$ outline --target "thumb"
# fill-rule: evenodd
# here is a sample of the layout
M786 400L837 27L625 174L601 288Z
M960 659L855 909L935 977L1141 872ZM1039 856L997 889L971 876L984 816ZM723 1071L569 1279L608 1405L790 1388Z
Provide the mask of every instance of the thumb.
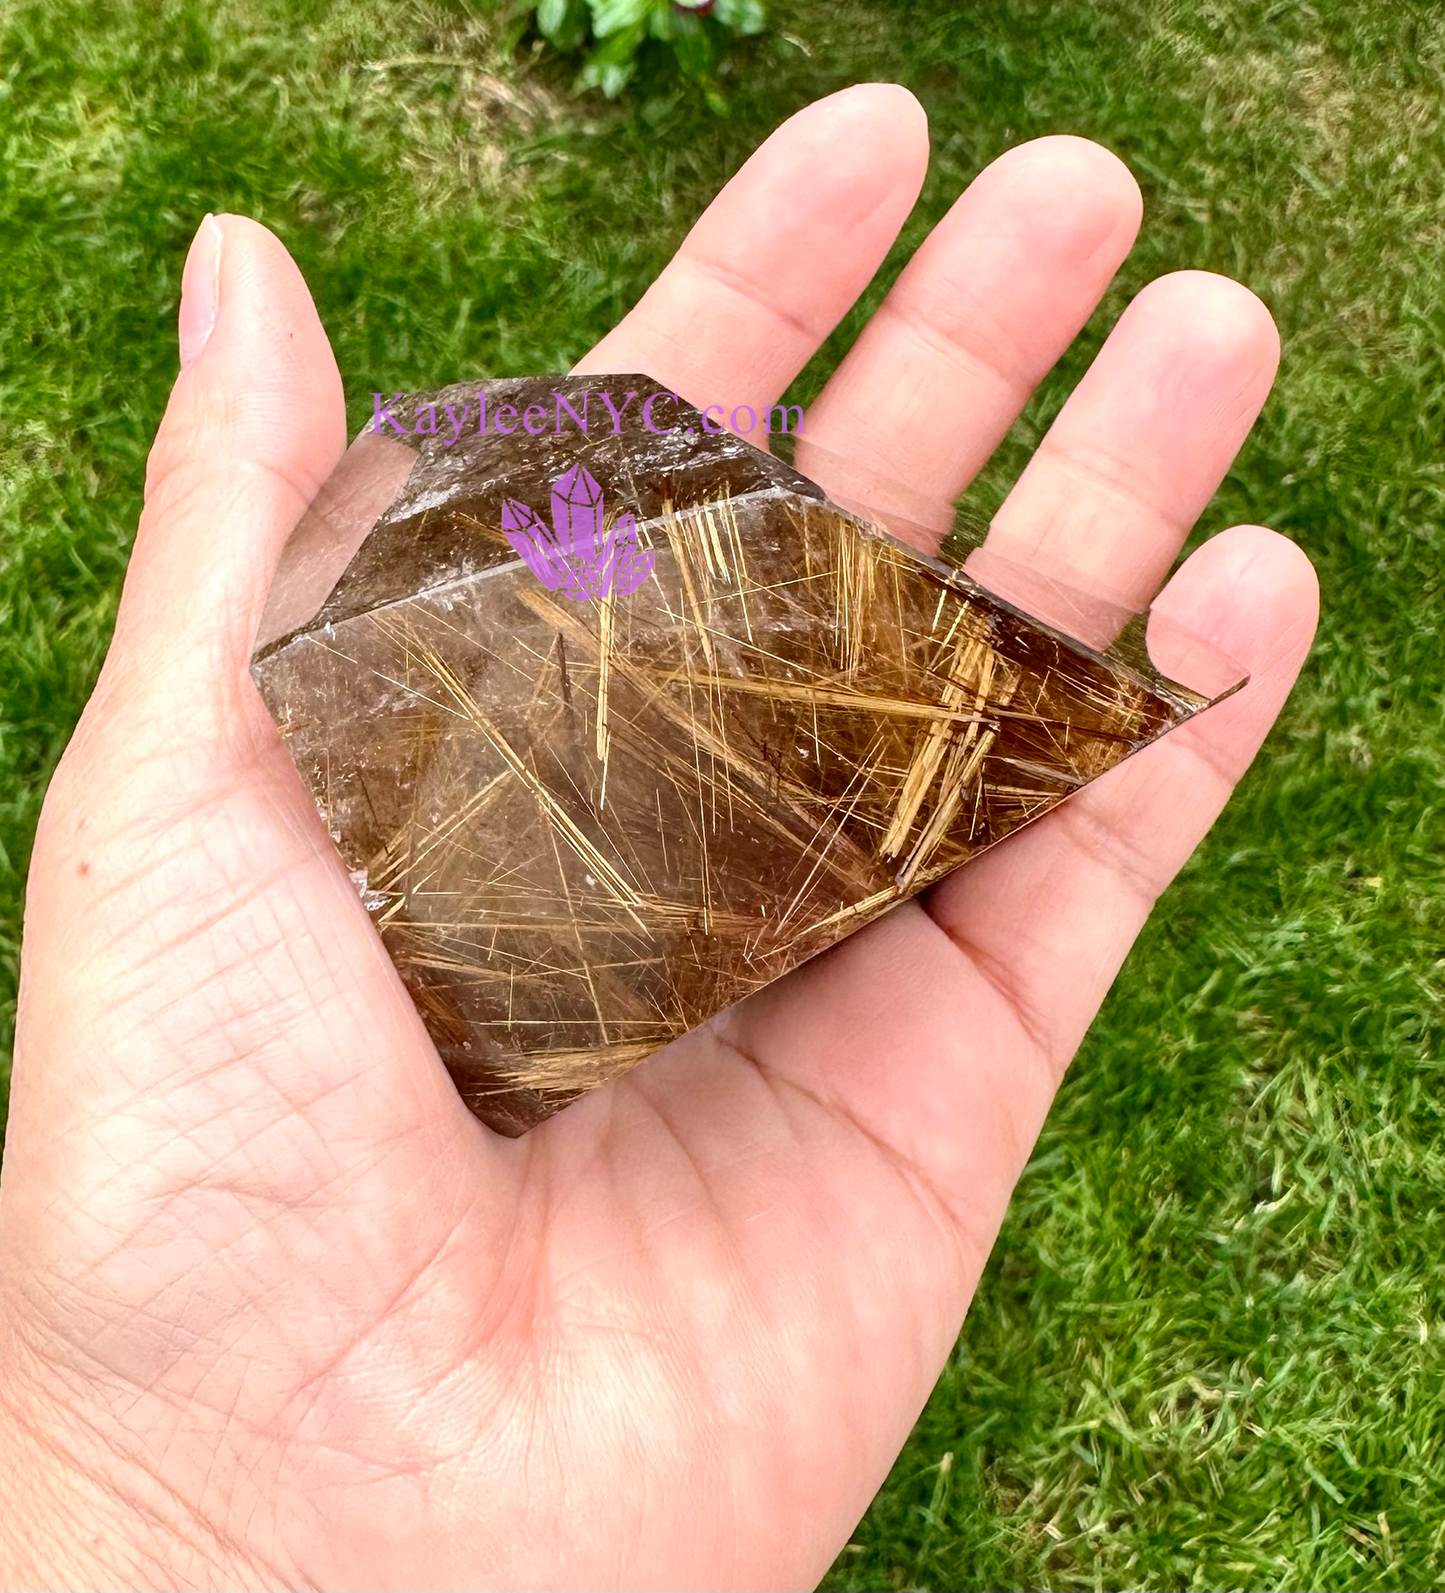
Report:
M339 373L306 284L283 245L269 230L243 216L207 216L195 236L185 265L179 321L182 366L149 460L146 497L112 643L97 696L106 699L106 718L121 713L130 732L183 723L194 736L251 718L235 712L237 692L250 693L246 667L277 562L291 532L345 449L345 414Z

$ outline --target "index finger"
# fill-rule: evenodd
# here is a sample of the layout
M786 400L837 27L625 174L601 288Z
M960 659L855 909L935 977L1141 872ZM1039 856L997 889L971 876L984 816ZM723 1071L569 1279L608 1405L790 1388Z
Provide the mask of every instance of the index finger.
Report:
M575 374L643 372L700 405L764 407L777 399L868 284L889 250L917 197L928 162L926 117L911 93L897 85L863 83L820 100L789 119L753 154L698 220L671 261L627 316L576 365Z

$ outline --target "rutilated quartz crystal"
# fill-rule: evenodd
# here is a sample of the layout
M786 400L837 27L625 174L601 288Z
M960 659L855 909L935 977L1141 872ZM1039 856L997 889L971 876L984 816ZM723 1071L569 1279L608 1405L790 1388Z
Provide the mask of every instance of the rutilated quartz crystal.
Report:
M814 482L703 418L646 377L494 381L395 401L360 440L294 539L292 592L278 591L252 673L463 1098L493 1128L515 1135L939 879L1207 705L1208 698L1071 640L991 595L960 569L917 553L827 499ZM543 416L544 428L490 429L497 414ZM596 394L638 394L615 416ZM355 551L337 582L325 566Z

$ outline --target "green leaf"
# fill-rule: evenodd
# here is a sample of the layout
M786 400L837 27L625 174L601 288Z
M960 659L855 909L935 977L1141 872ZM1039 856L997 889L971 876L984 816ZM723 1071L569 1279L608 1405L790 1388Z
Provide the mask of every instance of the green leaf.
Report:
M718 53L712 34L695 15L683 12L675 12L671 44L679 65L685 75L696 80L701 80L710 76L716 66Z
M536 15L538 29L555 47L564 52L575 51L586 41L589 31L590 15L586 0L538 0Z
M632 78L636 68L635 55L646 33L646 21L636 23L623 31L615 32L593 51L584 67L580 81L584 87L598 87L609 98L615 98Z
M742 35L754 35L763 31L766 24L765 8L761 0L718 0L712 15L721 24Z
M635 62L629 61L625 63L601 62L594 60L585 65L579 81L583 87L598 88L610 99L616 98L635 73Z
M608 65L630 65L646 33L646 22L636 24L624 31L613 34L595 48L589 58L589 64Z
M591 0L593 35L600 40L607 39L626 30L637 29L640 38L642 28L654 6L654 0Z

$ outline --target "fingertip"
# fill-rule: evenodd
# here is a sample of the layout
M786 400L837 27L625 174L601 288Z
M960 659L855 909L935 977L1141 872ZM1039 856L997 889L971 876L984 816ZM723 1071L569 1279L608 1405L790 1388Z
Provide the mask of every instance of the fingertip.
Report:
M182 375L172 393L147 466L146 500L152 499L176 465L210 452L245 452L295 471L310 493L320 484L346 447L344 401L339 371L308 287L285 245L270 229L246 216L223 213L206 217L192 242L183 276L179 319Z
M857 85L856 102L866 107L870 115L886 121L900 137L906 135L912 139L915 150L926 160L930 141L928 117L923 105L911 91L900 83L876 82Z
M248 217L226 214L203 221L184 272L180 331L185 365L172 392L147 463L145 509L138 527L108 671L134 670L171 688L184 676L202 692L242 675L279 553L308 503L346 449L345 410L339 372L308 287L280 238ZM204 650L206 679L200 681L195 648ZM190 661L181 671L173 663L184 651Z
M1312 645L1319 612L1319 589L1316 571L1304 550L1289 538L1259 525L1237 525L1209 539L1187 559L1156 600L1151 611L1150 652L1154 655L1156 619L1201 642L1223 660L1233 660L1248 679L1243 689L1185 728L1190 736L1201 736L1218 748L1217 759L1235 779L1247 767L1293 687ZM1170 675L1167 662L1156 657L1156 663Z
M867 285L890 250L921 189L928 158L926 115L912 94L896 84L858 84L817 101L789 117L748 159L694 225L673 260L624 320L573 367L575 374L642 371L698 402L769 404L783 391Z
M891 173L893 186L911 182L910 205L922 183L930 153L927 115L917 98L907 89L896 83L858 83L815 101L785 121L749 160L776 160L780 147L797 146L798 157L808 165L801 175L809 184L827 180L832 171L854 171L878 162Z
M1297 597L1309 597L1316 609L1318 605L1318 575L1312 560L1298 542L1274 529L1255 523L1241 523L1218 533L1198 548L1190 560L1204 569L1214 565L1239 569L1247 566L1265 576L1277 587L1290 589Z
M1067 242L1071 257L1082 262L1105 247L1120 260L1136 236L1142 220L1143 200L1139 185L1125 162L1104 146L1075 134L1047 135L1012 147L997 159L980 175L979 182L1007 180L1011 186L1031 192L1038 203L1047 203L1051 225Z
M192 365L201 355L214 327L219 307L224 234L219 217L208 213L203 219L190 245L182 274L181 298L178 315L178 338L179 358L182 371Z
M926 141L928 133L927 114L916 96L905 86L895 82L871 81L850 85L812 102L790 120L796 122L822 116L831 117L846 116L884 121L898 129L911 131Z
M1319 611L1318 574L1304 549L1291 539L1263 525L1240 524L1214 535L1190 555L1156 600L1154 608L1177 619L1189 619L1196 633L1214 642L1230 640L1243 647L1266 640L1271 633L1260 629L1261 618L1284 614L1312 635Z
M299 378L305 383L307 401L342 396L339 372L309 288L299 268L283 241L266 226L247 216L228 214L214 217L223 236L223 295L229 295L238 307L238 316L218 322L217 338L226 335L226 351L237 359L253 360L258 342L264 342L273 360L274 380L288 388ZM344 447L344 421L340 441Z
M1166 337L1172 333L1189 346L1190 368L1186 378L1192 383L1200 379L1200 366L1246 373L1252 385L1267 388L1272 383L1280 358L1280 336L1269 308L1249 287L1227 276L1206 271L1188 270L1168 274L1149 283L1134 299L1121 320L1148 315Z

